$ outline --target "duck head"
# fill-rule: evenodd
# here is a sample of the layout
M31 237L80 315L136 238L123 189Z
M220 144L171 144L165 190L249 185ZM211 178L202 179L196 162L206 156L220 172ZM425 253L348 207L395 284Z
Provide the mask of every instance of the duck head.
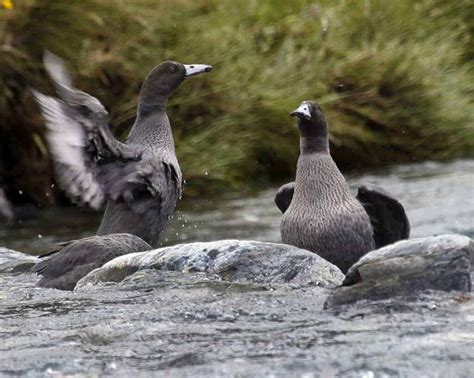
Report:
M301 121L305 122L309 122L317 124L324 124L326 123L324 115L318 103L311 101L303 101L294 111L290 113L291 116L296 117Z
M317 151L329 151L327 122L319 104L313 101L303 101L290 115L297 118L301 138L300 143L301 147L306 146L314 146L314 148L304 148L308 151L314 150Z
M140 103L147 105L156 105L165 104L170 95L186 78L213 70L211 65L197 64L187 65L173 61L165 61L154 68L148 75L144 81L140 93Z

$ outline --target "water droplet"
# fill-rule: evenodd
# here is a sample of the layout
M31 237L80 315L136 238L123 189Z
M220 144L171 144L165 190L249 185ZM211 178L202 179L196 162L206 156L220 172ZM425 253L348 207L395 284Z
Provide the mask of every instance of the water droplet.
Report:
M43 235L39 234L36 236L40 239L43 237L41 236Z
M208 177L208 172L207 171L204 173L206 177L207 175Z

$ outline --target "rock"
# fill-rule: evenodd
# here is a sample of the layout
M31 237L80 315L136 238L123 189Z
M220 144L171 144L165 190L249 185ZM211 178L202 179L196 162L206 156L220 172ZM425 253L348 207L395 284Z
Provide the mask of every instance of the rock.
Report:
M151 269L186 272L203 272L207 274L216 275L223 280L233 282L284 284L291 284L300 286L313 285L318 285L322 287L334 287L341 284L344 276L338 268L315 254L292 246L280 244L251 241L224 240L212 242L183 244L150 251L131 254L119 257L107 263L101 268L94 270L78 282L76 289L87 286L94 286L101 282L120 282L126 277L136 272Z
M334 291L326 300L325 309L340 305L353 303L362 299L376 300L405 295L405 297L424 290L454 291L471 292L471 273L474 266L474 241L468 237L457 235L444 235L438 236L402 241L371 252L364 256L355 264L349 270L342 286Z
M6 248L0 247L0 273L13 273L26 272L30 270L33 265L37 262L38 258L33 256L12 250Z

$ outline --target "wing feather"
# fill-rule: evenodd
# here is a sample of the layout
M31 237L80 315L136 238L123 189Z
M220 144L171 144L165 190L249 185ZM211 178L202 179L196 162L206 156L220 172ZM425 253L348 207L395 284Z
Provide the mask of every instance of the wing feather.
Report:
M65 190L72 201L80 205L87 204L96 210L104 203L104 193L99 183L94 179L93 170L95 163L88 154L85 153L85 147L87 143L85 131L77 123L68 110L67 105L57 99L44 95L39 92L32 90L35 97L41 108L48 130L46 137L55 165L58 184Z
M364 185L359 187L356 198L361 202L370 218L374 232L374 237L376 249L403 239L408 239L410 232L410 226L409 221L403 206L400 202L383 189L375 186Z
M282 213L285 213L289 206L290 206L294 193L295 183L293 182L289 182L289 183L282 185L278 190L275 196L274 201L277 206Z

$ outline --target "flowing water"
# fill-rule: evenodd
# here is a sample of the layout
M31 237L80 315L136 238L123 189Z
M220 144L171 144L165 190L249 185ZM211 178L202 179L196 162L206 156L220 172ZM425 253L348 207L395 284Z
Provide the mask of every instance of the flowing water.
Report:
M104 287L100 291L75 293L35 288L36 277L31 273L0 274L0 375L59 376L71 374L87 375L140 376L158 375L197 376L223 375L326 376L343 375L367 377L382 376L470 376L474 370L474 307L470 295L455 293L427 293L416 298L362 303L335 311L325 311L320 289L261 286L215 282L197 274L156 272L153 282L128 282ZM362 175L349 176L348 180L354 189L361 183L374 183L385 188L404 204L411 222L413 237L457 232L474 238L474 160L460 160L449 163L426 163L401 166ZM231 238L279 242L279 212L272 202L276 187L256 193L182 201L163 238L163 244ZM35 253L46 250L55 242L93 235L100 218L99 214L74 208L42 210L6 226L0 226L0 247Z
M412 228L412 238L445 233L460 233L474 238L474 160L461 160L451 163L436 163L430 162L396 167L368 174L348 176L348 180L355 192L358 185L368 183L374 183L386 189L402 202L406 209ZM244 195L237 193L217 198L196 199L179 202L177 210L160 244L165 245L187 242L216 240L230 238L280 242L279 223L282 215L273 203L276 187L250 195ZM16 250L35 252L47 250L54 242L74 239L92 235L98 226L101 214L77 208L52 209L34 212L29 217L4 228L0 228L0 245Z

